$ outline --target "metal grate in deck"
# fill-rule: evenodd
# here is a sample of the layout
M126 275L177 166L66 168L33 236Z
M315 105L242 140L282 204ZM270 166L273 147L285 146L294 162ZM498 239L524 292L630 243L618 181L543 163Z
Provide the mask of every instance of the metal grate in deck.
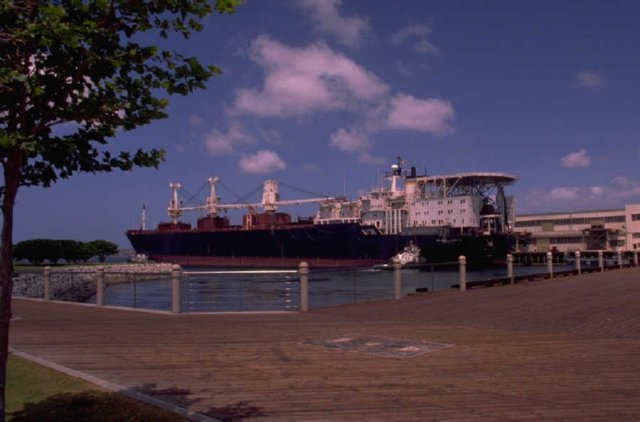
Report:
M341 336L329 338L308 340L303 342L305 344L320 346L330 349L359 352L380 356L397 358L401 359L412 358L426 353L430 353L454 346L451 344L433 343L420 341L392 338L366 335L352 334L346 334Z

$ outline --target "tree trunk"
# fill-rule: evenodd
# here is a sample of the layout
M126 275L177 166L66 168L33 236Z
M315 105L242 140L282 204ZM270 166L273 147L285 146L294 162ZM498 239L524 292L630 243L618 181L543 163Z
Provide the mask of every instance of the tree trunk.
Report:
M5 422L5 394L9 339L9 327L11 316L11 303L13 284L12 278L13 274L12 250L13 232L13 217L15 200L18 189L23 157L21 152L15 151L4 164L4 189L1 206L3 215L0 260L0 422Z

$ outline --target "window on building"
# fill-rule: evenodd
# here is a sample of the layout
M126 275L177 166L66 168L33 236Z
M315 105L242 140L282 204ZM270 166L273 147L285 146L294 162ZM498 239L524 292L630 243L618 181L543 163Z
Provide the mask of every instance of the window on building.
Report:
M619 215L621 216L608 216L604 218L605 223L624 223L625 221L625 216L623 215Z

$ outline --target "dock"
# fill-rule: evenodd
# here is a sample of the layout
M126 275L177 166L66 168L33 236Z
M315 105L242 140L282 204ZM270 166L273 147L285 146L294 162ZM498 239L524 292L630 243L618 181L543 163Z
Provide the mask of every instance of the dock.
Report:
M305 313L224 314L218 315L160 314L31 300L15 299L10 343L17 351L121 387L124 392L137 392L197 413L193 419L277 421L405 421L445 420L450 421L517 420L640 420L640 268L625 269L461 291L446 291L415 295L396 300L388 300L318 309Z

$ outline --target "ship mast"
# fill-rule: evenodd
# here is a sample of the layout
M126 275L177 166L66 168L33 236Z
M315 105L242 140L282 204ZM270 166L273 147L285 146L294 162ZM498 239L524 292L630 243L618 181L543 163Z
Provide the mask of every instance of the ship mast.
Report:
M180 203L178 199L178 190L182 187L180 183L170 183L170 188L172 191L172 198L169 205L168 213L172 220L172 224L177 224L179 218L182 213L182 211L180 207Z
M220 199L217 195L216 184L220 179L216 176L212 177L208 177L208 181L210 185L210 195L206 199L207 214L211 217L216 217L218 212L218 207L220 204Z

